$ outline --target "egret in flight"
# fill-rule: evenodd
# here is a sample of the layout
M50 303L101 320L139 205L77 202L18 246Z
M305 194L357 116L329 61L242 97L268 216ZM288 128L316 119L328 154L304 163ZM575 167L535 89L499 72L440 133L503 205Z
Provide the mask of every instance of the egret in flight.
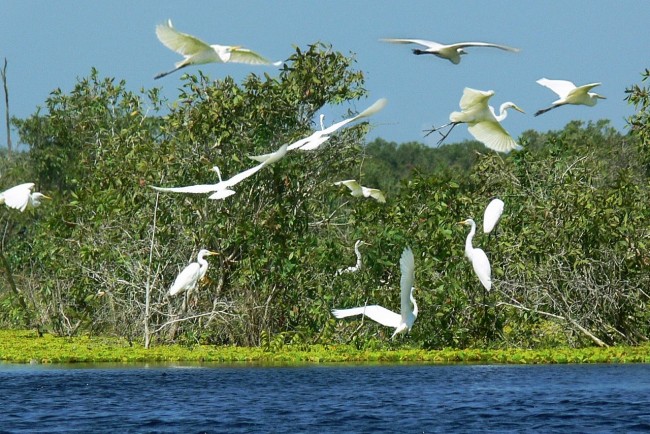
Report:
M339 275L345 273L354 273L360 270L362 266L362 257L360 252L359 247L364 244L368 244L361 240L357 240L354 245L354 249L356 256L356 265L348 267L344 269L339 269L335 275Z
M522 149L500 123L507 117L507 110L511 108L524 114L524 111L512 102L501 103L499 115L496 115L494 108L488 105L489 99L494 95L495 91L482 91L469 88L465 88L459 104L462 111L450 113L450 123L430 130L428 134L451 125L450 129L442 137L438 143L443 141L457 124L464 123L468 125L468 130L476 140L480 141L487 147L498 152L508 153L512 150L518 150Z
M41 205L41 199L51 199L50 197L38 192L33 192L35 185L34 183L24 183L10 188L0 193L0 204L4 204L9 208L16 209L23 213L26 209L30 209Z
M153 186L152 188L158 191L167 192L200 194L201 193L214 193L207 198L217 200L230 196L236 193L231 188L240 182L256 173L265 167L281 159L287 153L287 145L285 144L272 154L268 154L269 156L265 161L234 176L226 180L222 180L219 168L216 166L211 169L217 173L219 178L219 183L215 184L203 184L180 187L161 187Z
M379 189L362 186L355 180L351 179L352 180L345 180L336 182L333 184L337 186L344 185L350 189L352 196L357 197L371 197L381 203L385 203L385 196Z
M504 207L504 203L501 199L495 198L489 203L484 212L483 227L484 233L491 233L494 228L498 222L503 212Z
M331 138L332 134L350 123L370 116L382 110L388 102L385 98L381 98L360 113L350 118L345 119L325 128L323 124L323 115L320 116L321 130L316 131L307 137L301 139L293 143L288 145L287 150L289 151L297 149L305 151L314 150L318 148L324 143ZM254 160L262 162L269 158L270 154L254 156L249 157Z
M414 286L414 257L411 249L408 246L403 252L400 260L401 276L400 284L401 294L401 315L378 305L365 306L346 309L333 309L332 314L337 318L342 318L359 315L363 315L385 326L396 328L391 337L392 339L399 333L409 333L418 314L418 309L416 301L413 296Z
M186 266L178 275L169 290L167 295L172 296L187 291L188 294L192 292L196 287L199 281L203 280L208 268L208 263L204 256L216 255L219 253L205 249L201 249L197 256L197 262L193 262Z
M434 55L440 58L448 60L454 64L459 64L461 60L461 55L468 54L463 48L472 47L490 47L512 52L518 52L520 49L502 45L483 42L464 42L446 45L431 41L418 39L385 38L380 41L398 44L416 44L426 47L423 49L412 49L413 53L417 55L429 54Z
M278 62L272 63L261 55L251 50L238 46L216 45L217 44L210 45L199 39L191 35L180 32L173 27L171 20L164 24L160 24L156 26L156 34L161 43L170 49L184 56L184 59L176 63L174 69L169 71L158 74L153 78L158 79L187 66L211 63L240 63L256 65L273 65L278 66L283 62Z
M476 224L472 218L459 222L459 224L470 225L471 229L466 239L465 246L465 254L472 264L475 272L484 288L488 291L490 291L492 283L491 278L491 266L488 257L482 249L473 247L472 241L476 231Z
M584 85L578 87L570 81L562 80L552 80L543 78L536 81L539 84L548 88L558 95L559 99L553 102L551 106L544 109L538 110L534 115L537 116L555 108L568 104L577 105L595 106L598 99L605 99L607 98L594 92L588 92L602 83L592 83Z

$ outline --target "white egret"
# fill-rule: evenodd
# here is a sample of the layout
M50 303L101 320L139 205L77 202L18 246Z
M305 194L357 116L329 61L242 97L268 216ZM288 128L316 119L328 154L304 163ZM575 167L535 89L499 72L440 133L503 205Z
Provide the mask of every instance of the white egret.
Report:
M342 269L337 270L336 276L345 273L354 273L360 270L362 266L362 257L360 252L359 247L364 244L368 244L361 240L357 240L354 245L354 249L356 257L356 265L352 266Z
M496 48L507 51L518 52L519 49L503 45L483 42L464 42L446 45L431 41L418 39L385 38L380 41L398 44L417 44L425 47L425 49L412 49L413 53L417 55L430 54L448 60L454 64L459 64L461 60L461 55L468 54L463 48L472 47L487 47Z
M555 108L568 104L592 106L596 105L598 99L606 99L606 97L589 91L602 83L591 83L577 87L574 83L564 80L552 80L543 78L536 81L539 84L548 88L558 95L559 99L553 102L551 106L544 109L539 110L534 114L537 116Z
M41 205L41 199L51 199L50 197L38 192L32 192L36 184L29 182L31 183L24 183L10 188L0 193L0 204L4 204L9 208L15 209L23 212L29 208L34 208Z
M512 150L518 150L523 149L500 124L507 116L507 110L511 108L524 114L524 111L512 102L506 102L500 105L500 112L497 116L493 107L488 105L489 99L494 95L494 91L482 91L469 88L465 88L459 104L462 111L450 113L450 123L439 128L432 129L431 132L436 131L450 125L452 126L439 142L443 141L457 124L464 123L468 125L468 130L476 140L480 141L487 147L498 152L508 153Z
M314 150L331 138L331 134L350 123L370 116L382 110L388 102L385 98L381 98L363 111L355 116L345 119L325 128L323 124L323 115L320 116L321 130L316 131L307 137L301 139L293 143L288 145L287 150L292 150L297 149L305 151ZM265 155L251 156L252 159L263 162L273 154L263 154Z
M352 180L345 180L336 182L333 184L337 186L344 185L350 189L352 196L357 197L371 197L375 199L381 203L385 203L385 196L379 189L362 186L355 180L351 179Z
M205 249L201 249L197 256L197 262L193 262L186 266L178 275L168 292L168 296L173 296L179 293L187 291L188 294L195 289L199 281L203 279L208 269L208 263L204 258L205 256L216 255L219 253Z
M495 198L489 203L484 212L483 227L484 233L490 233L494 228L503 212L504 207L504 203L501 199Z
M471 225L471 229L466 239L465 246L465 256L471 261L474 270L484 288L488 291L490 291L492 283L491 278L491 268L489 260L483 250L479 248L473 248L472 241L476 231L476 224L472 218L459 222L459 224L467 225Z
M207 198L218 200L232 195L236 192L230 188L234 186L240 182L256 173L263 168L281 159L287 153L287 145L285 144L279 148L276 152L272 153L265 161L234 176L226 180L222 180L219 168L216 166L211 169L217 173L220 181L216 184L204 184L181 187L161 187L153 186L152 188L158 191L168 192L200 194L201 193L214 193Z
M272 65L279 66L282 62L271 62L259 54L249 49L243 48L241 46L213 45L208 44L194 36L177 31L173 26L171 20L164 24L160 24L156 26L156 34L161 43L170 49L184 56L184 59L176 63L174 69L167 72L160 73L153 78L157 79L163 77L180 69L190 65L197 65L211 63L241 63L255 65Z
M359 315L363 315L385 326L396 328L391 338L394 338L397 334L410 332L418 313L418 309L416 301L413 296L414 286L414 257L411 249L408 246L403 252L400 260L401 278L400 282L401 296L401 314L396 313L379 305L364 306L346 309L333 309L332 314L337 318L342 318Z

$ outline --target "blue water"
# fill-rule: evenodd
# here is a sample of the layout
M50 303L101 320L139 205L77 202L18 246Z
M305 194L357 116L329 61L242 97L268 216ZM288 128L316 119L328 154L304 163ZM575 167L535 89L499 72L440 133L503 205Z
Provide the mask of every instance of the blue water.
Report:
M185 366L158 365L125 367L105 365L88 366L76 365L53 366L0 364L0 432L114 432L172 432L185 433L208 432L315 432L419 433L428 432L614 432L650 431L650 365L552 365L530 366L478 365L349 365L267 367L203 365Z

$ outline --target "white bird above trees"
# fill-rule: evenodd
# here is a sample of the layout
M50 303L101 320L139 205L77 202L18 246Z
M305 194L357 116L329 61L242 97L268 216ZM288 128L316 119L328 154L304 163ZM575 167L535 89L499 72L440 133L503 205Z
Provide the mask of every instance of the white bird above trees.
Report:
M417 55L429 54L434 55L440 58L448 60L454 64L459 64L461 60L461 55L468 54L463 48L474 47L489 47L517 53L520 49L502 45L483 42L464 42L445 45L436 42L420 39L385 38L380 41L398 44L416 44L426 47L423 49L412 49L413 53Z
M27 209L34 208L41 205L41 199L51 199L50 197L38 192L32 192L36 184L29 182L31 183L24 183L10 188L0 193L0 204L4 204L9 208L15 209L23 212Z
M185 193L197 194L206 193L214 193L207 198L212 199L222 199L236 193L230 188L266 167L282 158L287 153L287 145L285 144L272 154L268 154L269 156L265 161L234 176L226 180L222 180L219 168L216 166L211 169L218 174L220 182L216 184L203 184L180 187L161 187L153 186L152 188L158 191L166 192Z
M459 224L470 225L471 229L466 239L465 246L465 254L472 264L475 272L484 288L488 291L490 291L492 283L491 278L491 268L489 260L483 250L479 248L473 248L472 241L476 231L476 224L472 218L459 222Z
M507 110L511 108L524 114L524 111L512 102L506 102L500 105L500 112L497 116L493 107L488 105L489 99L494 95L494 91L481 91L466 87L459 103L461 112L452 112L449 118L451 123L430 130L429 134L451 125L450 129L443 136L439 143L443 141L455 126L461 123L468 124L468 130L476 140L480 141L487 147L498 152L508 153L512 150L518 150L522 149L500 123L507 117Z
M490 233L494 228L498 222L503 212L504 207L504 203L501 199L495 198L489 203L484 212L483 227L484 233Z
M288 151L297 149L305 151L314 150L330 139L332 134L350 123L370 116L382 110L388 102L385 98L381 98L360 113L350 118L345 119L325 128L323 124L323 115L320 116L321 130L316 131L307 137L301 139L287 146ZM263 155L253 156L249 157L254 160L262 162L269 158L273 154L265 154Z
M578 87L570 81L562 80L552 80L544 78L537 80L538 84L548 88L558 95L559 99L553 102L551 106L547 108L539 110L535 113L535 117L550 110L567 104L578 105L595 106L598 99L605 99L607 98L594 92L588 92L602 83L592 83L584 85Z
M346 309L333 309L332 314L337 318L342 318L359 315L363 315L385 326L395 328L391 338L394 338L397 334L410 332L418 313L418 309L416 301L413 296L414 286L414 257L411 249L408 246L403 252L400 260L401 278L400 282L401 300L401 304L400 315L394 312L381 306L377 305L364 306Z
M178 275L168 292L168 296L173 296L179 293L187 291L188 294L195 289L199 281L203 279L208 269L208 263L204 258L205 256L216 255L219 253L205 249L199 251L197 258L197 262L193 262L186 266Z
M160 24L156 26L156 34L161 43L170 49L184 56L184 59L176 63L174 69L167 72L160 73L153 78L157 79L163 77L180 69L190 65L197 65L211 63L241 63L255 65L269 65L280 66L282 62L271 62L259 54L249 49L243 48L239 46L219 45L215 44L211 45L191 35L177 31L173 26L171 20L164 24Z
M357 197L371 197L381 203L385 203L385 196L379 189L362 186L355 180L351 179L352 180L345 180L336 182L333 184L337 186L344 185L350 189L352 196Z

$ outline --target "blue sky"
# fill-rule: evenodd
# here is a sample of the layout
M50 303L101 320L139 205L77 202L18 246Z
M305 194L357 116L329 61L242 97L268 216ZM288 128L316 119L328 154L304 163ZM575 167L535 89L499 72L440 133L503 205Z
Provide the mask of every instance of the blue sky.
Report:
M589 0L579 1L409 1L335 0L318 2L293 0L279 1L85 1L61 0L53 2L23 0L4 2L0 19L0 62L7 57L11 115L24 118L35 112L55 87L69 92L78 78L87 76L93 66L103 75L125 80L132 91L159 86L170 101L177 97L181 72L153 81L154 74L170 69L180 57L160 44L154 33L155 25L171 17L177 29L197 36L209 43L242 45L275 60L283 60L293 53L293 44L302 47L320 40L345 54L355 53L358 68L365 72L369 99L352 106L359 111L381 96L388 99L388 106L373 118L370 139L377 137L396 142L423 141L423 128L447 122L449 113L457 109L464 86L497 92L490 102L494 107L511 100L526 111L525 115L513 111L503 125L515 137L529 129L540 131L562 129L569 121L609 119L618 130L626 132L625 118L633 114L633 108L624 101L626 87L640 82L642 70L650 66L650 2ZM493 49L471 49L458 66L432 56L413 56L409 46L381 43L380 38L423 38L444 43L475 40L499 43L521 48L521 52L515 54ZM607 97L594 107L562 107L535 118L532 113L556 100L555 94L534 82L541 77L570 80L577 84L603 82L595 91ZM199 67L213 79L231 75L238 81L249 72L277 74L274 68L214 64ZM340 119L350 106L325 108L328 124ZM447 142L471 138L464 127L456 128ZM4 102L0 103L0 143L5 143Z

